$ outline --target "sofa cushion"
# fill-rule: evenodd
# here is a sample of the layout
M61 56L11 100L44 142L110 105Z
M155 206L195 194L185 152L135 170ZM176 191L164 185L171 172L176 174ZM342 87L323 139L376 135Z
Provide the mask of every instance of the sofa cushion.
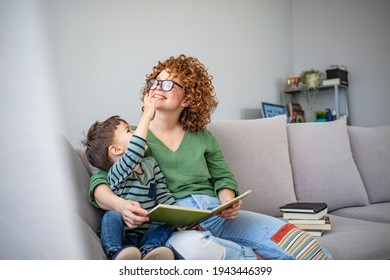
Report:
M91 176L95 173L99 171L100 170L96 167L95 167L89 163L87 157L86 158L85 148L77 148L75 149L77 154L80 158L85 167L90 177Z
M348 131L350 139L352 151L357 167L360 173L369 197L370 203L386 202L390 202L390 126L385 126L381 127L368 128L358 127L348 127Z
M365 206L352 207L342 208L331 212L331 214L340 216L369 221L385 223L390 223L390 202L383 203L377 203Z
M79 232L80 230L80 235L82 240L83 248L80 249L84 251L85 259L90 260L106 260L107 258L103 250L99 236L94 231L86 222L79 217L75 222L78 226Z
M332 226L332 230L326 231L322 237L316 237L317 241L329 251L336 260L382 260L390 258L390 224L372 222L343 217L332 215L328 215Z
M328 204L328 210L332 210L345 207L364 205L368 204L368 198L361 178L355 163L353 159L348 136L347 127L343 120L321 123L311 123L289 124L287 128L289 144L289 148L294 181L296 194L298 201L324 202Z
M88 195L90 176L88 171L75 149L73 147L65 137L62 137L66 155L70 165L75 195L75 201L77 208L77 213L91 228L96 234L100 228L101 221L104 211L100 209L93 207L88 201Z
M215 121L209 124L208 128L218 141L224 153L226 159L239 184L239 190L242 192L252 188L254 193L245 199L241 208L274 216L282 216L278 207L286 203L296 201L293 186L292 174L288 150L286 126L286 116L278 116L272 118L249 120L221 121Z

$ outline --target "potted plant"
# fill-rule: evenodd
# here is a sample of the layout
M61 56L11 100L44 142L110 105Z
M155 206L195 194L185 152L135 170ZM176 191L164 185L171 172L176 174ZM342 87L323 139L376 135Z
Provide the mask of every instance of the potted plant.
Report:
M315 114L316 118L316 122L326 122L327 120L327 112L325 111L316 111Z
M321 78L323 74L321 71L313 69L309 69L311 70L306 70L300 73L300 89L311 112L312 114L315 101L315 98L319 91L319 87L321 82Z

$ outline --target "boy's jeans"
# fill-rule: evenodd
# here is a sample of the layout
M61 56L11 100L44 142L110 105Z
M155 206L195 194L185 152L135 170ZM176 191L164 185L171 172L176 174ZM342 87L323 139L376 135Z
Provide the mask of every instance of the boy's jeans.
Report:
M108 259L115 259L116 255L125 247L135 246L140 249L143 256L151 250L158 247L165 246L166 242L173 232L173 228L172 227L157 225L152 225L144 234L133 232L125 231L125 225L121 213L118 211L112 210L105 213L102 220L101 237L102 246Z

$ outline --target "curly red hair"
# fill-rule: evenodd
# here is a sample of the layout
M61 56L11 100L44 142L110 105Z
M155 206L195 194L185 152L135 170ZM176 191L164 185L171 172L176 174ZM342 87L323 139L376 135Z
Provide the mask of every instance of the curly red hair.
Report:
M171 57L163 62L159 61L157 65L153 67L152 73L146 75L147 79L155 78L164 70L180 78L186 94L185 100L189 102L189 106L183 111L180 117L180 121L184 130L194 132L201 130L211 121L211 115L218 105L218 101L215 95L212 81L213 77L209 75L205 66L195 57L186 57L183 53L177 57ZM143 101L145 94L149 92L149 89L146 84L141 91L141 98Z

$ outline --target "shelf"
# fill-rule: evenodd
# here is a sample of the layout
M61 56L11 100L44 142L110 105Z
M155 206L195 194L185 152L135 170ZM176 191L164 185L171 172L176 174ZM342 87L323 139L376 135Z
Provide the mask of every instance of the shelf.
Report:
M318 86L319 90L331 89L336 87L341 88L348 89L348 87L344 85L327 85L325 86ZM298 89L294 90L288 90L284 91L284 93L289 94L300 93L301 91L301 89Z
M343 91L345 94L346 106L345 110L345 114L347 118L347 123L348 125L350 121L349 112L348 87L344 85L328 85L324 86L320 86L319 89L320 91L325 90L333 90L334 92L334 98L336 115L336 119L340 119L340 91ZM301 89L297 89L295 90L289 90L282 92L281 97L282 104L286 105L285 96L285 94L290 94L292 95L297 94L301 92Z

